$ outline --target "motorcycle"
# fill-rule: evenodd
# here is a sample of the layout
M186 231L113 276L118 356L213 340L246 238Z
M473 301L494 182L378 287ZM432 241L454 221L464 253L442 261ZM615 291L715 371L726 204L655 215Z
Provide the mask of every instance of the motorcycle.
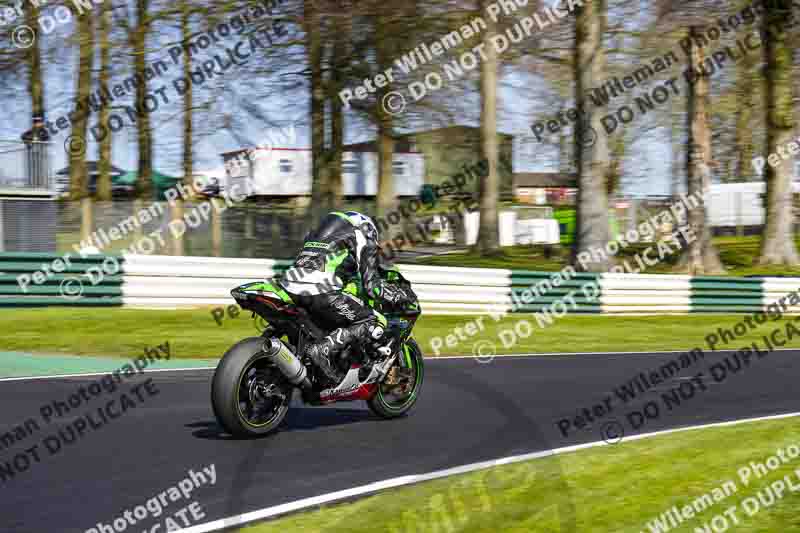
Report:
M230 348L220 360L212 381L211 400L216 418L223 428L234 436L243 437L264 435L277 429L285 418L295 391L299 389L304 404L319 406L344 401L364 400L372 412L382 418L389 419L406 415L417 402L424 378L424 364L423 355L411 332L421 310L408 281L395 269L380 268L382 277L389 282L401 284L412 297L411 302L399 307L390 303L383 303L377 308L387 319L384 338L389 340L390 354L366 354L367 343L354 343L333 362L347 375L338 386L325 388L323 374L304 353L305 344L321 339L329 333L316 325L304 308L296 305L289 294L274 280L247 283L232 290L231 294L240 307L264 319L267 325L260 337L245 338Z

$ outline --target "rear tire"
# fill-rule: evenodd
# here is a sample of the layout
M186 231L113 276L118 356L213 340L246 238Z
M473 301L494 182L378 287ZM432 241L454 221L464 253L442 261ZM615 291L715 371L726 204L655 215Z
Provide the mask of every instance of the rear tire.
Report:
M410 392L399 400L391 399L386 391L387 386L380 383L374 396L367 403L370 410L380 418L391 419L406 415L417 402L424 379L424 359L420 348L414 339L408 339L404 345L399 357L406 358L405 350L408 349L408 356L414 376L414 382ZM396 365L404 368L406 365Z
M268 434L276 429L283 421L288 410L294 388L269 360L262 348L265 341L264 337L253 337L242 340L227 351L218 365L212 380L211 400L214 413L218 421L226 431L237 437L250 437ZM279 396L262 396L261 391L270 388L285 396L282 400ZM263 420L252 416L266 410Z

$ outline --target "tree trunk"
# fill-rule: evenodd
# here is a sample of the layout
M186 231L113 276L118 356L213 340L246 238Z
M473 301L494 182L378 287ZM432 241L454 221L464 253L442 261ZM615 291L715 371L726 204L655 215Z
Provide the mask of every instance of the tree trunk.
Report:
M31 98L32 116L44 117L44 90L40 48L41 44L41 40L37 38L28 51L29 69L28 88ZM30 28L36 28L38 23L37 20L40 15L40 10L38 4L31 2L26 8L27 12L26 23Z
M711 137L708 117L709 87L708 77L699 75L693 83L689 83L687 110L688 128L687 173L687 195L696 197L708 191L711 181ZM687 212L687 221L696 236L695 240L688 244L688 248L682 259L679 268L686 271L691 275L714 274L721 273L725 271L712 240L711 226L708 220L705 203L701 203ZM692 44L688 53L688 64L698 72L702 72L704 57L703 49L694 44L704 33L702 28L693 25L689 30Z
M41 43L35 32L31 37L33 41L26 53L29 70L28 85L28 90L31 97L31 128L27 131L32 137L29 142L25 141L24 153L25 163L25 178L30 186L37 188L43 187L51 189L54 185L49 161L52 144L40 144L44 138L41 130L51 123L44 117L44 85L40 47ZM29 28L37 28L40 11L37 4L33 3L27 8L26 23Z
M112 201L112 180L111 176L112 156L112 140L113 136L109 133L102 138L99 145L99 153L97 187L97 200L102 201ZM108 87L110 79L110 57L111 47L110 43L111 15L111 7L100 6L99 23L100 59L101 64L99 78L100 87ZM110 113L110 106L104 104L99 113L99 124L108 124Z
M570 132L567 128L562 128L559 133L559 145L558 149L559 157L559 172L565 174L575 173L574 140ZM566 106L562 106L559 112L566 112L567 110Z
M384 107L384 99L391 89L390 85L377 89L376 98L376 112L378 124L377 142L378 156L378 180L376 202L376 214L380 217L385 217L394 209L395 197L393 166L393 159L395 146L393 117ZM382 71L391 66L393 59L393 44L392 28L389 22L389 16L385 12L387 8L384 4L379 3L376 8L378 12L375 38L376 44L376 61L378 70ZM389 228L383 238L390 238L399 229L390 224Z
M497 24L488 16L486 20L487 28L481 35L486 57L481 63L480 80L481 106L480 129L481 141L481 159L487 163L487 173L481 177L479 185L479 229L475 248L481 256L500 255L498 210L499 196L497 113L497 95L498 59L496 50L490 39L496 32ZM481 0L481 11L485 10L490 3L488 0Z
M344 118L341 100L336 96L338 92L343 86L339 78L333 85L338 89L331 93L335 96L331 98L331 152L328 164L329 196L327 203L334 209L341 209L343 205L343 181L342 177L343 167L344 137ZM340 70L336 68L334 76L338 78L337 72Z
M728 181L741 182L746 182L753 172L752 162L754 149L753 142L752 120L756 88L753 72L755 64L755 54L747 54L738 65L737 69L736 90L737 109L736 120L736 146L737 164L735 175Z
M334 209L341 209L343 205L343 178L344 128L344 118L342 102L338 95L340 91L344 89L347 64L350 52L348 44L350 40L352 30L349 9L349 3L344 3L341 9L346 10L342 17L336 17L335 23L336 31L332 53L329 96L331 105L331 148L328 163L329 197L327 202Z
M69 150L70 196L71 200L78 200L84 198L88 193L88 176L85 150L88 127L88 116L89 112L87 100L91 92L92 84L92 74L94 51L93 18L89 16L78 17L76 34L79 41L79 55L76 92L75 99L75 111L72 129L72 135L80 141L77 146L85 148L83 149Z
M322 64L322 50L321 21L317 0L305 0L304 5L304 17L306 37L307 56L310 69L310 101L311 123L312 175L311 210L312 224L316 224L324 212L328 210L330 206L325 205L329 190L325 168L325 91Z
M620 191L621 179L623 172L623 168L627 147L624 129L616 134L611 140L610 153L610 163L607 168L606 179L606 193L609 197Z
M139 81L136 85L135 102L136 106L138 151L138 170L137 195L150 200L153 196L153 188L152 184L153 164L152 135L150 120L150 116L145 107L145 99L148 94L148 84L145 76L146 64L146 41L150 26L149 13L149 0L136 0L137 25L132 36L134 56L134 74L139 77Z
M186 186L191 185L193 173L193 88L190 82L183 96L183 143L182 164L184 177L183 181ZM181 37L183 43L189 43L192 34L190 25L191 9L190 0L181 0ZM184 54L183 65L183 75L186 79L190 79L192 63L191 57L187 54Z
M609 166L608 138L601 133L603 129L600 120L605 111L589 105L586 95L591 88L600 86L606 80L606 55L603 46L603 39L606 23L606 0L598 0L587 4L577 10L574 61L574 74L576 82L575 97L578 110L585 119L584 124L577 128L576 144L578 183L577 210L576 216L577 228L572 253L572 263L579 269L597 272L607 271L612 263L610 257L602 253L610 237L608 202L606 186L606 178ZM588 125L598 133L593 133L583 125Z
M28 65L30 69L28 79L28 91L31 96L31 117L44 117L44 82L42 79L42 54L41 49L42 43L42 39L37 39L28 50ZM37 20L41 13L37 4L32 2L27 8L27 14L25 22L30 28L36 28L38 23Z
M793 234L794 221L792 184L794 159L787 151L788 144L791 140L794 127L793 112L792 63L793 48L789 43L787 34L772 31L791 18L791 13L776 6L776 1L765 5L766 14L763 18L762 38L764 42L767 109L767 138L766 149L768 154L777 154L778 165L766 164L765 224L759 260L759 264L776 264L795 265L799 262ZM776 157L768 156L774 161Z
M671 151L670 176L671 180L670 187L671 200L673 203L678 201L682 182L680 169L682 165L681 163L683 147L680 125L683 119L683 114L675 112L678 107L678 98L672 100L672 105L670 113L670 129Z

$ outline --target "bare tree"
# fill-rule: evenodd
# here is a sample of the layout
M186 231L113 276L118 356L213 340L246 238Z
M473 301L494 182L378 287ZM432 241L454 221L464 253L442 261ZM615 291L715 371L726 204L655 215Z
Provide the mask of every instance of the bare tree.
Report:
M330 100L331 130L331 147L328 154L326 167L328 184L328 197L325 203L334 209L340 209L343 204L343 182L342 175L343 169L344 135L345 127L343 106L338 94L344 87L349 51L349 41L351 33L351 14L348 10L334 19L336 23L332 55L328 96Z
M686 163L687 183L687 192L690 197L696 197L708 191L711 181L711 135L708 118L709 84L708 77L702 73L704 58L702 46L697 43L702 43L703 27L692 25L688 29L690 43L687 54L689 66L699 73L689 85L687 95L688 147ZM688 222L696 235L696 239L689 243L679 268L686 270L690 275L719 273L724 271L716 249L712 242L712 234L705 204L701 203L688 210Z
M490 16L486 18L487 29L481 34L486 57L481 63L480 80L481 106L480 126L481 136L481 157L487 164L487 171L480 179L480 193L479 206L480 222L476 246L477 251L484 256L495 255L501 252L499 242L499 217L498 213L499 191L497 117L497 90L499 61L496 50L491 40L496 31L496 25ZM483 12L491 2L482 0L479 5Z
M194 130L193 111L193 88L191 83L188 83L182 99L183 111L182 165L183 169L184 183L188 185L191 182L193 173L193 134ZM181 43L186 46L191 38L191 30L190 23L192 12L191 0L181 0L180 5L180 15ZM191 57L187 52L183 56L183 75L186 80L191 79Z
M111 46L110 42L111 20L111 7L102 6L99 15L99 29L100 64L99 79L100 91L109 86L111 67ZM113 135L107 134L100 139L99 152L97 187L96 195L99 201L108 201L112 199L112 181L111 174L112 142ZM99 124L108 124L110 113L109 105L102 105L99 114Z
M87 139L89 107L88 109L88 100L92 87L92 71L94 56L93 16L79 16L76 31L78 44L79 58L77 65L77 85L76 89L72 131L75 138L83 140ZM69 150L70 199L74 200L83 199L88 193L88 176L85 149ZM78 145L85 147L85 140Z
M148 95L148 85L146 75L147 38L150 32L151 22L150 5L149 0L136 0L136 23L130 36L130 43L133 49L134 59L134 74L137 78L135 97L138 147L138 171L137 192L140 197L151 198L153 194L152 182L153 168L153 145L150 115L147 111L145 99Z
M765 15L762 20L762 39L764 43L767 110L767 154L775 154L783 151L791 140L794 127L793 105L794 99L792 80L793 48L788 41L788 37L783 28L784 23L792 18L789 5L783 8L780 2L767 2L765 6ZM759 264L778 264L795 265L800 262L793 237L793 225L794 221L792 199L793 158L781 158L777 165L766 165L765 225L759 260Z
M323 49L322 32L319 0L305 0L303 20L306 37L307 59L310 71L310 102L311 124L312 170L312 203L311 214L313 219L318 219L322 212L329 208L324 204L328 194L329 187L327 182L324 162L325 142L325 92L323 72Z
M384 108L384 99L391 89L387 86L378 90L375 104L378 129L377 138L378 160L378 187L376 201L377 216L384 217L393 207L395 199L393 168L393 160L395 145L393 116ZM378 5L375 36L376 58L378 70L382 70L388 67L393 58L393 40L392 32L396 30L391 23L391 15L386 12L387 7Z
M594 134L585 127L578 127L576 138L578 188L576 222L577 226L572 258L574 264L590 271L608 271L611 262L605 254L591 252L598 249L603 250L610 237L607 190L606 179L609 167L608 140L604 135ZM603 46L603 37L606 26L606 0L597 0L578 8L575 25L576 29L574 53L575 85L575 102L580 116L585 117L585 124L598 132L602 131L601 119L602 110L590 105L586 95L590 88L599 86L604 82L606 71L606 56ZM578 261L579 254L583 254L584 260ZM590 259L585 260L587 253Z
M736 81L736 104L737 102L735 133L736 154L737 158L736 169L733 181L747 181L752 174L752 162L754 152L753 141L753 119L757 86L755 76L756 53L745 55L737 66Z
M44 116L44 88L42 68L41 49L41 39L36 39L35 43L29 48L28 53L29 74L28 79L28 89L31 99L32 116ZM37 27L37 20L40 15L39 3L32 2L27 8L26 23L31 28Z

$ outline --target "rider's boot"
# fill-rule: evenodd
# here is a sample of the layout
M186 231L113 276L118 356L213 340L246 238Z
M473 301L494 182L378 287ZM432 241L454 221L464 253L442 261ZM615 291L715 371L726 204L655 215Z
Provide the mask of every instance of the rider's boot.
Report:
M338 328L319 341L306 346L305 351L324 374L332 388L338 386L343 380L346 374L340 371L333 362L340 353L355 340L363 336L370 331L372 324L363 322L342 328Z
M383 327L372 322L363 322L346 327L336 329L319 342L310 344L306 347L305 351L322 371L330 383L332 387L339 386L346 374L338 370L333 363L338 355L355 340L362 339L378 347L377 352L385 358L392 352L389 346L380 346L384 331ZM365 354L366 358L364 365L365 367L370 364L369 354Z
M334 388L340 384L344 378L345 374L335 367L332 362L332 354L331 356L332 344L327 337L318 343L311 343L306 346L305 352L322 372L327 380L327 384L330 388Z

